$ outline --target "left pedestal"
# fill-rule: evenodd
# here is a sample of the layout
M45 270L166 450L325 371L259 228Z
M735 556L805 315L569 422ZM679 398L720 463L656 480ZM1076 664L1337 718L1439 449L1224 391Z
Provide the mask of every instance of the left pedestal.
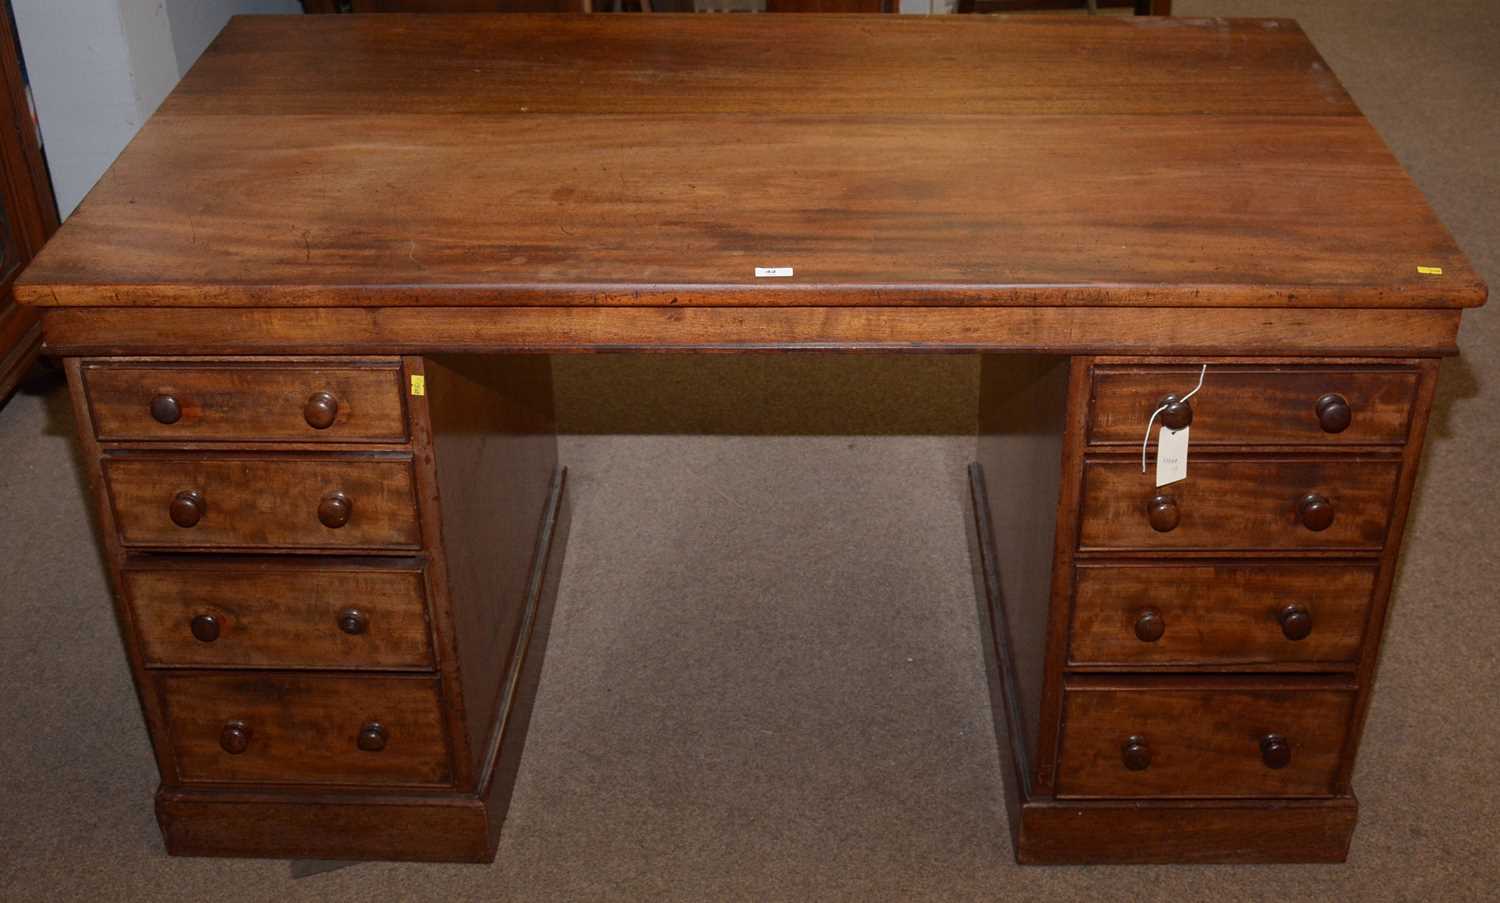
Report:
M73 358L67 371L123 638L162 779L155 805L168 852L178 855L485 861L493 859L526 735L567 535L566 473L557 462L549 359L542 357L407 357Z

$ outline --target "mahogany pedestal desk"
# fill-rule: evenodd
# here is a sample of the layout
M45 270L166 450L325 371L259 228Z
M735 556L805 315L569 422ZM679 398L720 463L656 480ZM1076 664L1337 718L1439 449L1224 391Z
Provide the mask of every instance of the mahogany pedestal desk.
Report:
M975 353L984 356L970 534L1016 851L1021 862L1341 861L1357 819L1351 780L1440 357L1453 352L1462 309L1483 303L1487 291L1418 192L1293 21L1034 18L344 16L233 19L26 273L17 294L42 311L48 351L65 358L124 640L162 778L155 806L171 854L485 861L493 857L534 696L569 510L554 437L549 354L606 351ZM1142 463L1142 439L1191 425L1187 478L1162 486Z

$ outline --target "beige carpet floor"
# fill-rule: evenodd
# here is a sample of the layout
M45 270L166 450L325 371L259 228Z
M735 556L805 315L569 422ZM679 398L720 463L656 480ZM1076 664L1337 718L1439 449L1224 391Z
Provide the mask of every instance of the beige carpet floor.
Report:
M287 862L168 859L150 813L156 778L116 633L78 475L64 390L40 382L0 410L0 884L1 900L1056 900L1452 900L1500 898L1496 645L1500 632L1500 513L1493 458L1500 441L1500 313L1483 310L1466 322L1461 357L1447 362L1356 785L1364 808L1346 866L1018 868L1011 859L961 520L976 397L974 360L962 357L583 357L558 360L559 398L577 512L536 716L497 861L491 866L367 863L295 879ZM1184 14L1297 16L1491 283L1500 279L1500 5L1490 0L1178 0Z

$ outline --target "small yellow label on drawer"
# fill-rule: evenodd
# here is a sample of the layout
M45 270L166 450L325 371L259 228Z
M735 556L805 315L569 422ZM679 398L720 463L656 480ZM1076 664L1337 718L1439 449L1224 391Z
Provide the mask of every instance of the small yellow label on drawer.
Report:
M1417 273L1425 275L1443 275L1444 270L1440 267L1419 265L1417 268Z
M410 380L410 391L412 396L425 396L425 376L421 374L412 374Z

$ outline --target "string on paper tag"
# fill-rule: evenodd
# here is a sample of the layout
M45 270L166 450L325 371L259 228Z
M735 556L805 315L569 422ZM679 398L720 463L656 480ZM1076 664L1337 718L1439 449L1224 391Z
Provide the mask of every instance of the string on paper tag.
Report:
M1147 469L1147 455L1152 427L1157 417L1167 408L1169 404L1163 404L1153 411L1148 421L1143 442L1141 457L1141 472L1145 473ZM1200 376L1196 387L1177 401L1186 402L1202 388L1206 374L1206 363L1200 371ZM1187 428L1173 432L1181 435L1181 456L1184 472L1185 470ZM1164 485L1159 481L1157 485ZM1159 465L1159 478L1161 469Z
M1189 426L1176 430L1163 426L1159 433L1156 466L1155 486L1160 487L1186 479L1189 436Z

